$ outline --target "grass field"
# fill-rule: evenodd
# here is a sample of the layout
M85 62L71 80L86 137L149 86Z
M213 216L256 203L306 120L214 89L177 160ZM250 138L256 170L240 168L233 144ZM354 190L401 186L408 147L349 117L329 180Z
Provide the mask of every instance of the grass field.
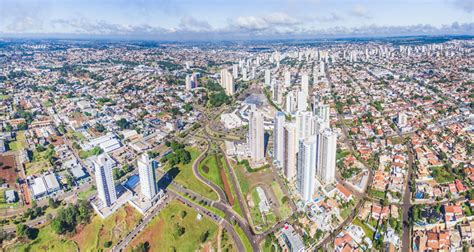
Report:
M16 248L10 250L8 248L7 251L53 251L62 252L77 251L78 248L75 242L70 240L67 240L56 235L49 225L47 225L39 230L38 237L34 240L28 243L19 244Z
M282 190L277 182L272 182L271 185L271 187L278 201L279 206L279 211L282 219L284 219L290 216L291 214L291 209L288 202L283 203L284 194Z
M217 162L216 157L215 155L208 155L199 165L199 170L201 175L209 180L223 189L223 184L219 174L219 170Z
M439 183L441 184L453 182L455 180L455 176L449 170L444 167L432 167L431 169L433 178Z
M364 231L367 237L372 238L374 233L375 232L371 229L358 218L355 218L353 222L353 224L361 227Z
M49 169L53 167L52 166L49 160L49 158L55 154L55 152L53 148L46 148L48 149L42 151L34 150L32 156L32 161L28 163L25 164L26 171L26 175L31 175L40 173Z
M251 194L253 203L253 207L249 207L252 218L253 222L254 222L254 226L258 226L262 227L266 226L265 223L263 214L260 211L259 207L258 207L260 200L259 196L256 190L256 188L253 188Z
M192 159L190 163L186 164L179 164L175 167L179 169L179 172L174 179L174 181L193 191L202 195L212 200L217 200L218 198L217 194L209 187L203 183L197 178L194 175L192 168L192 166L195 160L200 154L198 150L193 148L187 147L186 150L188 150L191 154ZM173 168L166 164L164 168L163 168L165 172Z
M26 145L26 140L25 136L24 131L19 131L16 136L16 140L9 143L8 146L9 150L14 151L16 151L24 149Z
M99 251L104 249L104 242L111 241L113 246L130 231L132 230L134 226L138 223L142 216L130 205L121 208L114 214L104 219L98 216L94 216L90 223L78 229L77 234L71 239L76 242L81 251Z
M196 251L200 249L203 243L201 239L204 233L208 232L207 238L204 243L212 242L214 248L216 248L217 225L204 216L201 220L197 220L197 212L193 209L188 207L177 201L172 201L159 213L127 247L128 252L142 242L148 242L150 246L150 251ZM184 232L180 235L178 231L179 228L184 228Z
M49 161L45 160L41 161L39 161L27 163L25 163L25 171L27 176L35 174L38 174L43 172L46 171L52 167L51 163Z
M97 190L93 188L95 187L90 187L88 190L81 192L78 194L78 198L84 200L88 198L97 192Z
M241 165L237 165L239 166L234 166L234 170L236 173L241 190L243 194L243 195L247 195L249 192L250 188L250 184L248 180L246 179L245 174L245 168Z

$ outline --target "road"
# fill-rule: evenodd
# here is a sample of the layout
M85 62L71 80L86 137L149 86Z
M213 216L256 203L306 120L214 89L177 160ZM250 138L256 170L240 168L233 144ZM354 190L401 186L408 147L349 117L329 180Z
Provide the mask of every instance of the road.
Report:
M412 195L411 190L411 180L413 172L413 155L411 151L409 151L408 156L408 173L406 178L402 209L403 213L403 228L402 243L401 247L403 252L410 252L411 236L411 228L409 224L408 226L409 220L409 216L411 205L411 199Z

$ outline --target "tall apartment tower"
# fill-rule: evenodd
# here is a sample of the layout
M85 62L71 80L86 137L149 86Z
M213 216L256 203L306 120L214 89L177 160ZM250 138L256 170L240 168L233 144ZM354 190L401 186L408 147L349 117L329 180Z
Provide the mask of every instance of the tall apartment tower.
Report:
M186 75L185 82L185 87L187 91L188 89L188 91L193 89L191 75Z
M264 135L264 119L262 113L256 109L255 105L252 105L249 116L249 130L248 143L251 154L251 157L254 162L259 162L263 160L265 156Z
M299 141L298 161L296 186L298 191L305 202L309 202L312 200L312 196L314 192L315 186L316 163L317 161L317 144L316 140L314 136L309 138L303 139Z
M265 77L264 75L265 81L265 86L270 86L271 80L271 73L269 69L266 69L265 72Z
M309 96L309 78L307 73L303 73L301 79L301 89L306 96Z
M310 111L298 111L296 115L296 126L297 136L298 140L306 138L312 135L314 135L315 131L314 125L315 121L314 117Z
M284 152L285 148L284 139L284 131L285 119L286 121L285 114L280 111L276 113L276 114L274 122L274 129L273 133L274 141L273 140L274 146L273 151L274 155L274 159L278 167L282 168L284 163Z
M102 154L97 157L97 160L93 161L95 172L96 185L99 199L101 199L106 206L111 206L117 199L116 190L113 178L112 171L112 166L110 161L110 157L106 154Z
M242 69L242 80L247 81L248 81L247 70L244 66Z
M234 79L237 79L238 77L238 64L234 64L233 67L232 72Z
M142 194L148 199L150 200L156 195L158 190L156 181L155 170L154 171L155 166L153 160L150 160L149 155L146 153L141 155L137 162L140 181L141 189Z
M235 91L235 89L233 81L233 76L229 73L227 69L222 69L220 74L221 76L221 78L220 83L226 92L226 94L231 96L234 95Z
M337 138L337 134L329 129L327 129L317 135L317 141L319 144L319 150L317 169L317 174L321 181L326 184L331 183L335 181L336 167L336 154Z
M298 142L297 138L296 125L294 122L287 122L284 127L284 152L283 157L284 155L284 160L283 165L284 173L288 181L292 181L296 175L297 154L298 148L297 144Z
M291 73L289 71L285 71L284 74L284 83L285 87L289 87L291 84Z
M330 116L329 105L325 104L317 104L315 107L315 115L316 115L324 121L329 122L330 120Z
M289 91L287 95L286 94L286 99L285 108L286 112L290 114L296 111L297 104L296 101L295 96L293 91Z
M299 91L297 94L297 110L300 111L306 111L308 106L307 97L306 93L303 91Z

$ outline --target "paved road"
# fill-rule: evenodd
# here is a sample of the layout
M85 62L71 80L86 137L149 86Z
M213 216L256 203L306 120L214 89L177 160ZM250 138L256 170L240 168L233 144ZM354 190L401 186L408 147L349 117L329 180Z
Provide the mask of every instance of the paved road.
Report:
M411 206L411 199L412 195L411 186L411 180L413 172L413 156L411 151L409 151L408 158L408 171L406 179L405 186L403 201L403 209L402 207L403 215L402 213L403 219L403 228L402 243L402 247L401 247L403 252L407 252L411 251L410 247L411 241L411 227L408 225L409 221L409 214Z

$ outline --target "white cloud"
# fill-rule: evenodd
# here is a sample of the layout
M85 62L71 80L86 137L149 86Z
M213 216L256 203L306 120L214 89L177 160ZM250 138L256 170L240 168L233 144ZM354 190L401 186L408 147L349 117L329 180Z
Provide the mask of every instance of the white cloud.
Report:
M358 17L370 19L371 17L370 13L369 12L365 6L361 5L356 5L348 12L352 15Z
M296 25L300 23L298 20L292 17L285 13L279 12L275 12L277 13L272 13L265 15L261 17L253 16L243 16L237 17L234 21L230 21L232 26L234 26L240 29L251 30L255 30L274 29L283 28Z
M188 16L181 18L179 25L178 24L179 28L185 31L191 31L195 32L200 31L209 31L213 29L213 28L207 21L201 20L197 20L197 19L193 17Z

